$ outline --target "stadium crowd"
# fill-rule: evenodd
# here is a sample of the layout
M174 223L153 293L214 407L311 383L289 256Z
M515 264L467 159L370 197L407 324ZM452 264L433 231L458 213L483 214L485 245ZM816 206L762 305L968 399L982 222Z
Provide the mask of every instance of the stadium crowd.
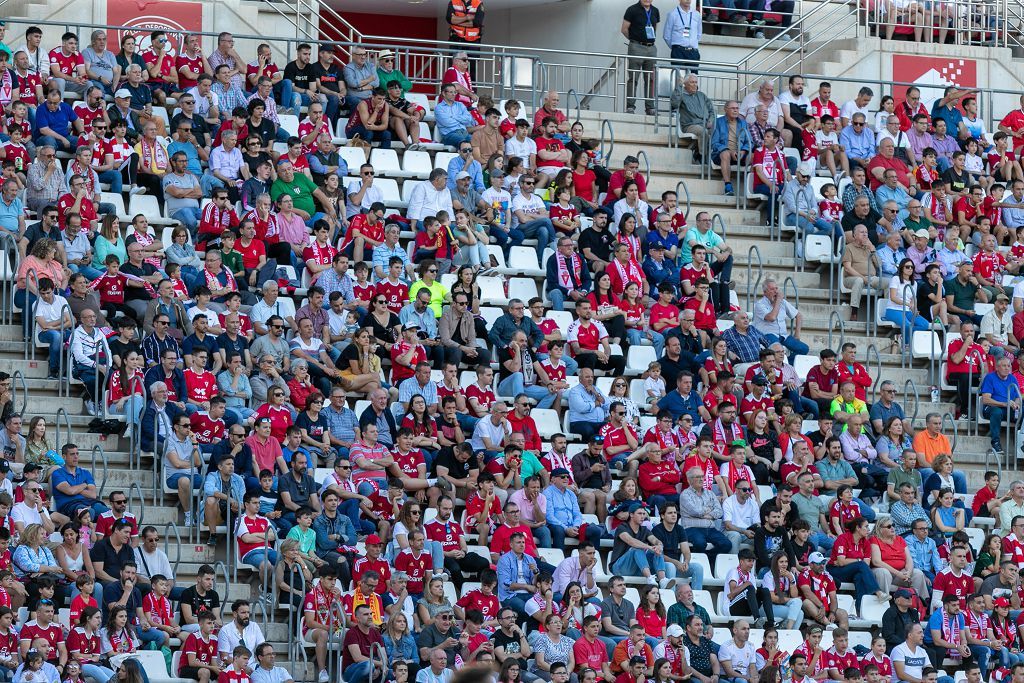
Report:
M279 68L266 44L247 62L225 32L208 55L192 35L173 57L160 30L141 55L131 35L114 55L99 30L81 52L72 32L47 54L33 26L13 53L0 41L0 103L4 109L0 227L19 249L15 299L27 331L48 347L49 378L58 379L65 353L91 416L124 420L159 463L160 484L181 505L184 527L202 527L213 550L227 545L251 572L253 594L224 613L211 566L201 566L194 586L177 585L157 528L139 525L120 489L103 500L74 443L57 444L46 419L16 414L9 375L0 375L1 469L13 473L0 487L0 678L16 681L148 681L133 653L177 648L177 676L198 681L281 683L291 679L253 617L253 603L296 610L322 683L327 683L332 641L341 638L342 678L445 683L466 664L489 664L500 683L591 681L951 683L954 668L974 683L996 675L1024 683L1020 568L1024 562L1024 481L1001 491L997 473L971 498L938 412L916 431L888 380L869 404L872 380L855 343L818 351L805 374L794 366L811 355L797 310L770 276L750 313L731 303L733 251L701 210L691 226L673 191L651 199L635 156L612 170L550 91L532 117L513 99L498 107L473 88L468 52L456 54L433 106L417 104L392 52L354 47L346 65L332 47L297 46L295 61ZM873 117L870 89L838 108L824 82L811 102L798 75L778 98L770 81L718 118L694 74L678 93L681 119L730 180L733 164L751 165L754 192L782 199L784 220L811 232L849 236L842 269L855 307L888 277L887 320L905 330L956 326L947 366L962 418L988 418L993 452L1002 452L1001 425L1020 410L1024 293L1002 283L1024 260L1024 175L1014 153L1024 142L1024 110L1008 113L990 140L970 92L952 89L928 112L912 87L898 106L886 95ZM405 212L391 211L370 162L350 169L335 145L340 136L361 150L434 151L428 119L454 157L411 191ZM544 290L484 317L518 260L533 264ZM481 26L460 1L451 26L463 40ZM974 548L967 530L979 518L994 518L996 531ZM157 201L122 227L117 205L142 205L141 197ZM697 601L712 578L720 579L717 604ZM879 632L854 645L857 629L874 620ZM732 633L713 641L715 617L725 617ZM793 179L784 145L803 154ZM815 197L816 163L832 176ZM779 642L798 628L798 645L788 653ZM844 583L854 585L854 600L840 604ZM306 110L294 133L282 124ZM150 226L169 224L167 244Z

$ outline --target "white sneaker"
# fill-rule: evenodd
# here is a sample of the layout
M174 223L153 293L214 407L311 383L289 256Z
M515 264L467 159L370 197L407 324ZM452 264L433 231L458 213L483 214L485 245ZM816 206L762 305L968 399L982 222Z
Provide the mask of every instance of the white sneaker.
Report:
M647 579L646 583L649 585L657 585L658 581L655 576L651 575L653 576L648 576Z
M193 526L193 515L191 510L184 513L184 527L189 528Z
M329 683L329 675L327 670L321 670L318 677L318 683Z
M97 408L95 402L88 399L84 401L84 405L86 413L90 416L97 416Z
M147 192L147 189L144 187L133 185L129 191L129 195L132 196L139 194L143 194Z
M673 578L662 578L659 584L661 589L668 589L674 587L676 580Z

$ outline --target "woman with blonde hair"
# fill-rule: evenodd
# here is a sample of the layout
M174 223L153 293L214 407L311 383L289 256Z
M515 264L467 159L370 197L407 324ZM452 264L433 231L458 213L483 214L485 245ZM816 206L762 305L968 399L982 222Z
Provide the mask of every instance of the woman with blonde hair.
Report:
M389 662L396 662L401 659L411 662L418 662L419 658L417 645L411 631L407 615L399 609L390 615L382 632L387 657Z

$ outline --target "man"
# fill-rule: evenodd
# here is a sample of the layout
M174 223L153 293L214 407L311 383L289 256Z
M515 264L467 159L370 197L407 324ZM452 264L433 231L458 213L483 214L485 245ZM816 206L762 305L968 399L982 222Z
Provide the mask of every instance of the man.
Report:
M706 552L712 565L719 554L731 551L732 543L721 530L724 511L717 495L704 486L705 472L697 467L692 467L686 471L687 486L680 496L679 503L681 522L685 529L692 549L698 552ZM698 446L708 452L711 440L701 436L698 440Z
M534 578L538 571L536 560L532 557L525 554L526 542L525 534L521 532L513 532L510 537L510 550L500 557L497 567L499 589L498 594L502 605L513 610L522 617L526 618L525 604L535 591Z
M533 238L537 240L536 250L539 262L544 252L555 239L555 230L543 201L533 193L537 182L532 176L524 174L519 180L520 191L513 199L511 207L512 215L512 223L511 228L520 230L526 238Z
M272 644L264 642L257 646L254 650L258 664L251 673L252 683L293 683L292 675L288 669L276 665L276 653Z
M732 554L737 553L741 546L752 547L755 537L755 530L760 522L760 513L758 505L752 494L752 486L750 482L741 479L737 481L734 487L734 493L726 498L722 503L723 515L723 525L726 536L732 545Z
M895 525L896 534L903 536L911 531L916 521L921 520L930 527L929 515L917 501L917 493L910 483L902 483L898 489L900 500L890 505L890 514Z
M718 658L725 678L736 683L746 682L753 683L757 680L757 670L755 648L749 641L750 631L750 623L744 619L737 619L732 624L730 630L733 637L721 645L718 654Z
M818 552L812 552L808 559L809 567L797 577L797 585L804 602L804 612L811 619L826 627L834 624L842 628L848 628L848 616L846 611L838 607L837 592L837 583L825 569L826 560L825 556Z
M18 197L20 189L18 183L12 180L8 180L2 184L2 194L0 194L0 229L11 235L17 242L24 241L26 232L25 209L22 200Z
M853 230L853 238L847 245L842 261L844 286L850 290L850 302L852 310L852 319L856 320L865 289L878 290L880 281L874 261L875 248L871 243L868 228L860 222ZM892 233L891 248L892 258L900 258L899 254L905 255L898 246L902 242L899 233ZM884 270L890 260L882 260L880 255L879 260Z
M976 325L980 325L982 317L975 312L975 302L989 303L989 294L980 284L973 271L974 267L970 260L965 260L959 264L956 276L944 282L943 290L945 294L948 313L958 316L961 322L968 321L972 322Z
M954 593L941 596L941 609L934 609L928 620L928 630L925 634L924 642L933 666L940 666L950 654L958 655L960 659L971 657L972 653L968 643L968 633L964 616L961 611L960 600ZM933 597L933 604L937 601Z
M810 106L810 100L804 93L804 78L797 74L790 74L788 81L788 89L780 96L779 101L781 105L784 127L782 132L785 145L789 147L795 147L802 155L803 151L803 140L802 133L805 122L812 117L809 112Z
M692 74L696 74L700 59L699 42L703 32L701 13L692 9L690 0L680 0L679 6L668 15L663 31L663 40L669 46L671 60L683 60L684 65ZM703 139L698 135L698 145L694 152L694 163L699 163L699 153L705 149L706 135ZM687 106L678 106L681 118ZM688 130L684 122L682 131L698 134ZM709 125L713 117L713 113L706 120ZM696 78L694 78L694 90L696 87ZM684 79L684 89L686 84Z
M169 216L180 221L194 236L198 227L200 215L200 201L205 195L199 179L188 170L188 159L186 153L178 151L171 155L171 173L166 174L161 181ZM175 135L179 137L189 135L191 128L186 124L181 124Z
M306 594L303 604L303 630L305 639L314 644L316 661L319 672L318 683L328 683L330 678L326 668L327 662L328 639L331 633L342 630L344 616L341 611L341 592L337 585L338 572L329 563L318 569L319 583L312 586L310 591ZM369 608L364 606L363 613L364 622L369 620ZM353 643L347 636L345 642Z
M441 91L442 100L436 104L434 113L437 126L443 145L457 147L464 142L471 143L472 134L483 127L476 124L475 120L469 112L464 104L456 99L457 91L455 83L447 83L442 86Z
M900 683L915 683L925 681L924 674L924 668L928 665L930 654L923 646L924 640L923 626L919 623L913 623L906 627L904 641L894 646L891 652L891 657L896 680Z
M436 216L439 211L447 211L450 216L454 215L451 193L447 185L448 174L444 169L434 168L429 175L427 183L418 183L409 196L409 205L406 214L410 221L412 230L422 229L419 225L428 218Z
M249 600L239 599L232 602L232 621L222 627L218 633L218 653L226 665L232 661L232 653L237 645L244 645L252 652L256 652L266 639L258 623L251 620L251 606Z
M285 193L292 197L295 211L302 217L308 227L312 227L318 220L326 218L332 221L337 220L337 213L332 202L328 199L321 189L315 186L310 178L303 173L296 173L294 165L286 159L278 161L277 170L277 178L271 186L271 198L277 202ZM313 105L314 111L320 105ZM317 209L322 206L323 212Z
M516 611L507 607L502 607L498 616L499 627L494 633L491 639L494 644L494 654L497 660L503 663L510 659L519 662L524 672L533 653L525 634L516 622L517 615Z
M635 113L637 80L643 79L648 99L645 102L647 116L654 115L653 94L653 82L654 60L657 56L656 37L656 29L660 19L660 13L657 7L653 7L653 0L639 0L636 4L628 6L623 16L620 33L629 41L627 51L628 58L627 63L628 74L626 100L626 113Z
M567 394L569 409L568 417L570 426L574 433L579 434L584 441L589 441L591 437L597 434L608 417L609 410L607 397L596 387L594 380L594 372L592 368L582 367L579 371L579 384L571 389Z
M762 333L757 328L752 326L750 315L743 310L735 314L733 328L725 331L721 336L726 341L729 354L734 363L753 363L758 361L760 350L769 344Z
M624 371L625 359L622 355L612 355L607 331L602 323L592 319L592 309L590 300L585 299L576 302L577 319L570 324L567 334L567 340L573 356L580 367L580 371L585 368L597 369L619 375Z
M795 477L799 490L792 495L792 502L797 511L800 518L807 522L811 529L810 542L815 545L830 553L836 538L828 533L829 526L827 522L825 505L818 497L815 490L815 476L809 471L804 471Z
M296 48L294 60L285 66L282 84L289 81L293 95L293 102L283 102L283 106L291 106L295 104L295 99L300 100L300 106L311 106L314 102L323 106L327 106L327 98L317 91L316 70L311 63L311 46L307 43L300 43ZM365 59L365 51L362 47L363 53Z
M906 640L909 629L914 625L920 623L920 616L915 608L911 607L911 601L912 593L905 589L898 589L893 596L893 604L883 613L881 628L881 633L886 642L887 649L891 650Z
M564 547L566 537L575 538L582 542L584 538L592 544L600 541L602 534L601 526L589 524L584 525L578 497L569 487L571 473L566 468L557 468L550 473L551 483L542 493L547 502L547 527L552 537L552 548Z
M1018 516L1024 515L1024 481L1018 479L1011 482L1009 488L1009 499L1003 502L999 510L1000 532L1003 536L1007 535L1011 532L1013 519Z
M867 119L865 114L861 112L852 113L852 119L842 117L843 127L839 137L839 142L846 152L851 165L851 178L857 169L863 170L867 168L877 151L875 134L866 124ZM844 192L844 204L845 202L846 192Z
M479 573L489 567L489 560L476 553L468 553L467 544L461 525L453 519L454 501L450 496L442 495L437 502L438 513L436 518L425 526L428 539L441 544L444 557L444 567L455 582L460 593L464 572Z
M1004 355L996 360L995 373L988 373L982 381L980 392L982 400L982 414L990 420L990 453L999 456L1003 454L1002 446L1003 426L1004 419L1015 420L1021 407L1021 400L1016 379L1011 376L1011 360ZM1011 385L1015 391L1011 394ZM1000 295L1004 300L1006 295ZM1005 300L1002 305L1006 307Z
M762 285L762 298L754 305L754 327L760 331L769 345L781 342L790 352L790 360L797 355L806 355L809 351L808 345L799 339L802 325L802 314L786 300L785 296L776 279L769 275ZM793 322L793 335L789 334L791 318Z
M813 174L812 166L805 162L797 168L795 182L791 181L786 182L782 195L786 224L793 225L797 223L805 234L820 235L831 235L834 240L838 240L843 232L833 224L820 217L814 195L814 191L810 184L810 179ZM797 244L798 255L802 254L802 244Z

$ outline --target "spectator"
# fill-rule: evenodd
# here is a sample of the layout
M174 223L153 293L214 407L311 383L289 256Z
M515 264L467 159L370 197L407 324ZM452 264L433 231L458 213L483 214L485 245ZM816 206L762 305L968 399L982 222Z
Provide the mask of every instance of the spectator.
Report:
M900 500L890 505L890 515L895 525L895 530L898 535L905 536L912 530L914 524L919 520L924 520L929 528L931 527L928 514L917 500L917 493L911 484L903 483L898 489Z
M704 486L705 473L699 467L691 467L686 472L687 485L680 497L681 522L687 530L687 535L692 548L699 552L707 552L711 563L719 554L731 551L732 544L721 530L724 513L717 496ZM707 437L701 437L697 443L707 442ZM708 544L712 548L706 551Z
M663 31L663 39L670 49L670 57L674 60L683 60L684 64L692 74L696 74L698 65L700 61L699 43L703 33L702 18L700 12L693 10L689 0L681 0L677 11L669 13ZM695 151L695 158L700 150L704 150L706 139L698 138L698 146ZM710 122L714 110L706 120ZM694 88L697 81L694 77ZM695 159L695 164L700 162Z
M1011 362L1008 357L1003 356L998 358L995 365L995 372L991 372L985 375L980 388L982 414L990 420L990 433L991 453L998 455L1002 453L1002 427L1004 419L1015 421L1021 405L1020 394L1015 391L1011 395L1010 388L1011 384L1016 391L1018 386L1015 379L1010 376Z

